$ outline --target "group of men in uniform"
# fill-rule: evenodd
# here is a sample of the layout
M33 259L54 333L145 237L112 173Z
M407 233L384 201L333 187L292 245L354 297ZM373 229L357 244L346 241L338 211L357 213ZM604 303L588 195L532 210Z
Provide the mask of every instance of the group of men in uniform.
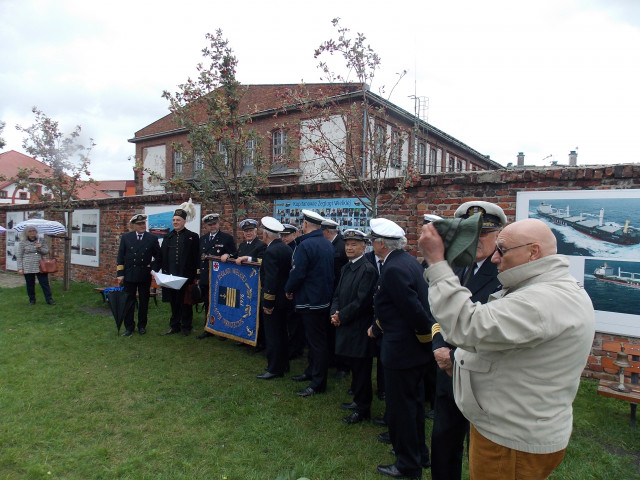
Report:
M353 402L341 405L352 413L342 420L350 425L371 418L372 362L377 340L385 384L385 419L396 462L378 466L378 473L394 478L419 479L430 465L433 479L461 479L464 438L470 438L470 478L546 478L562 459L570 435L571 405L593 336L593 308L588 297L568 273L568 262L557 253L552 231L539 220L522 220L505 228L508 219L499 205L475 200L459 206L453 217L464 219L479 213L482 217L474 265L453 270L445 260L446 246L426 214L418 246L426 262L422 266L406 250L405 230L386 218L371 219L369 235L351 228L338 237L335 225L312 210L303 210L302 235L272 217L241 222L245 240L236 250L217 226L219 218L213 213L202 218L208 233L201 238L185 229L180 208L174 214L173 231L166 235L161 246L144 231L144 215L131 218L136 231L123 235L118 256L118 275L128 292L145 288L144 270L151 266L151 256L164 272L199 280L203 287L210 254L238 262L260 260L262 323L265 333L267 368L256 377L267 381L288 373L293 325L304 326L308 351L307 369L291 379L309 384L296 393L305 398L327 390L327 369L333 353L352 373ZM431 459L425 437L425 383L433 359L437 364L434 426L431 439ZM191 331L191 318L184 307L182 289L170 293L172 315L168 334ZM139 317L138 330L143 335L146 325L146 310ZM133 318L125 321L126 336L134 332ZM374 254L365 256L365 246L370 243ZM536 393L535 388L549 390L547 397ZM255 238L260 225L263 241ZM511 373L509 366L521 369Z

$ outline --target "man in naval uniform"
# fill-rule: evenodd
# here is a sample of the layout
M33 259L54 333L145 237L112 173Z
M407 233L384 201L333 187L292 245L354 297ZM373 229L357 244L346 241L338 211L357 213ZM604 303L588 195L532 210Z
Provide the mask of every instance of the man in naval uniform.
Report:
M455 347L445 342L440 330L440 326L437 322L432 328L433 339L432 346L438 366L436 377L436 394L434 423L431 440L432 452L431 474L433 480L459 480L461 476L465 437L469 431L469 422L462 414L455 403L452 376ZM477 213L482 214L482 228L478 242L474 267L468 269L462 268L456 269L456 273L461 282L471 293L471 301L486 304L490 295L500 289L497 267L491 260L499 231L507 224L507 217L498 205L483 201L470 201L461 205L454 214L455 218L467 218Z
M210 257L213 256L220 257L225 254L236 255L237 252L234 240L232 236L220 230L219 214L215 213L211 213L201 218L207 233L200 237L200 261L199 286L204 299L204 303L205 319L208 314L208 310L210 295L210 277L209 273ZM214 335L205 330L195 338L199 339L203 339Z
M221 260L226 262L229 258L235 258L235 262L239 265L243 262L259 262L266 248L266 244L257 238L258 221L251 219L245 219L240 222L240 226L242 230L245 241L238 245L237 255L224 254Z
M263 238L267 243L260 269L260 277L262 288L262 317L266 340L266 355L268 363L266 371L255 376L260 379L267 380L277 377L282 377L289 368L287 321L288 314L293 308L293 303L286 297L284 287L288 279L291 266L292 249L281 240L280 235L284 228L282 224L274 218L268 216L261 219Z
M119 286L124 286L124 290L128 295L125 309L127 313L124 319L125 331L121 336L131 336L135 329L134 314L134 307L137 294L139 298L138 305L138 333L143 336L146 332L148 306L150 295L152 258L159 262L161 256L160 247L156 236L146 231L146 225L147 215L137 214L132 217L129 222L133 230L122 235L117 256L117 278Z
M329 309L333 294L333 246L322 234L321 225L324 218L314 211L303 209L302 213L304 218L302 228L304 235L298 238L297 245L293 255L293 263L285 289L288 298L294 301L296 310L300 313L304 325L307 342L309 347L307 368L303 374L292 377L294 381L311 381L307 387L297 392L299 396L306 397L326 391L327 382Z
M386 414L385 418L396 457L396 463L388 465L379 465L377 469L379 473L395 478L422 479L422 468L429 467L429 454L425 439L425 395L424 380L431 353L431 328L434 322L429 309L427 286L423 279L423 268L417 259L404 250L406 239L403 228L388 219L377 218L370 221L372 243L376 256L383 261L380 277L374 297L375 322L382 332L381 358L385 373Z
M171 305L170 329L162 335L176 334L182 332L183 336L188 336L192 329L193 310L191 305L186 305L184 301L185 293L189 285L193 284L197 279L199 260L199 236L185 227L188 212L183 208L177 208L174 213L172 221L173 230L164 236L161 248L162 266L162 273L188 278L185 284L178 290L163 287L163 301L169 301Z
M296 309L292 309L288 315L287 323L289 348L289 360L293 359L303 355L306 340L305 339L304 327L299 313L294 310ZM296 246L296 240L298 237L298 229L295 225L289 224L283 224L284 229L281 235L281 240L291 248L292 253Z

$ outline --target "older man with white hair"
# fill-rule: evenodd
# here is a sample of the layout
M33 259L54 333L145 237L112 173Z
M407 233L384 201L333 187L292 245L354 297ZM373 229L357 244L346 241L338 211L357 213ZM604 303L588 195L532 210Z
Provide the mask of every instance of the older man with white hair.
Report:
M594 336L594 310L589 296L570 274L568 257L557 254L556 239L547 225L536 219L525 219L507 226L498 235L492 261L497 264L502 290L491 295L487 304L471 302L469 290L461 286L459 279L445 261L445 249L442 239L432 224L423 226L419 246L429 266L423 275L429 286L429 303L447 342L457 346L453 375L456 404L471 423L469 465L470 479L546 479L562 460L572 431L572 405Z
M375 322L382 332L381 353L386 385L386 421L388 425L390 439L395 451L396 463L389 465L378 465L378 473L395 478L422 479L422 469L429 466L429 455L425 440L425 395L424 380L429 360L433 358L431 350L431 328L434 322L429 310L427 286L422 278L423 269L417 259L404 250L406 240L403 228L390 220L382 218L370 220L371 231L370 235L375 254L382 262L380 277L374 296L374 308Z

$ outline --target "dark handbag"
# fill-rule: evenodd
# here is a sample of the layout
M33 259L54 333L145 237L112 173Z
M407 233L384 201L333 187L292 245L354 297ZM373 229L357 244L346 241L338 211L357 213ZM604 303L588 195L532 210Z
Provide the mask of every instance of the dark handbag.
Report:
M49 259L41 258L39 261L39 267L40 273L53 273L57 272L57 263L55 259Z
M195 284L191 284L187 286L185 291L184 304L189 305L196 305L203 301L200 286Z

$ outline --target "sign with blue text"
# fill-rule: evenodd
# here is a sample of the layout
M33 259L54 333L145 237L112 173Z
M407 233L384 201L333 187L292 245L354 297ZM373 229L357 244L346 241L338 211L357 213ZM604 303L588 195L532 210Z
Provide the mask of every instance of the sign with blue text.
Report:
M364 206L362 201L356 198L326 198L322 199L298 199L278 200L274 201L274 217L284 224L292 224L300 228L302 223L301 219L302 215L301 211L304 209L312 210L318 213L323 217L337 222L341 231L352 228L360 230L366 233L370 231L369 222L371 215L370 210Z
M256 345L259 325L259 309L260 287L259 264L243 264L239 266L234 263L226 263L215 260L210 260L210 289L209 308L205 330L222 337L230 338L254 346Z

